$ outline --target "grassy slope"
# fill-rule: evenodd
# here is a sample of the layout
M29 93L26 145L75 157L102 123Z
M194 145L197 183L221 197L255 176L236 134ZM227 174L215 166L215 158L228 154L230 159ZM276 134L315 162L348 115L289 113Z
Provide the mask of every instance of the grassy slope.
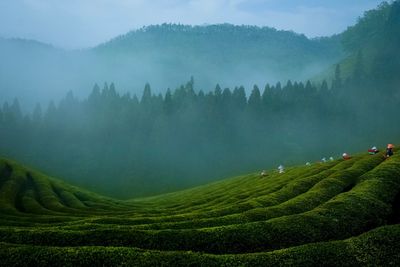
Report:
M339 262L344 265L400 264L400 227L399 223L400 156L396 155L385 161L382 154L372 156L361 154L348 161L338 160L331 162L289 168L283 175L271 170L266 177L250 174L183 191L155 197L125 201L113 200L72 186L6 159L0 161L0 265L86 265L100 264L113 265L187 265L191 264L214 265L321 265L335 265Z

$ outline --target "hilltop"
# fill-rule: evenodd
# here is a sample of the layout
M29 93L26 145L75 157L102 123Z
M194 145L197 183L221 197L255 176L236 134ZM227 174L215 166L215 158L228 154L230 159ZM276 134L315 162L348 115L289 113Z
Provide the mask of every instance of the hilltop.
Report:
M225 24L202 26L193 26L169 24L148 26L117 37L95 47L78 50L64 50L31 40L9 39L0 39L0 85L2 89L1 102L16 97L32 106L39 101L43 103L59 99L60 95L71 89L79 96L86 96L95 83L114 82L124 91L140 94L147 81L159 92L164 92L168 88L175 88L194 75L199 87L206 91L211 90L218 83L227 86L241 85L249 87L256 83L262 85L270 82L285 81L289 79L302 80L312 76L340 60L343 54L338 36L310 39L302 35L287 31L279 31L269 27L241 26ZM17 73L18 79L14 78Z
M340 264L347 266L376 265L399 265L400 217L399 195L400 189L400 156L396 154L385 161L382 153L372 156L361 153L346 161L342 160L288 168L284 174L269 169L267 176L262 177L257 173L245 175L182 191L154 197L123 201L107 198L67 184L7 159L0 160L0 247L1 265L75 266L80 265L138 265L142 266L167 265L204 265L211 266L230 265L234 266L319 265L331 266Z
M117 37L94 48L95 52L103 58L112 58L119 63L113 65L116 67L129 65L128 61L137 61L139 69L150 69L152 73L147 78L148 82L158 87L160 77L155 78L158 73L175 81L186 81L190 76L194 76L200 88L207 91L212 88L218 83L224 86L235 86L242 85L248 87L258 84L275 83L279 81L296 80L305 80L318 71L340 60L343 56L339 36L326 37L310 39L303 35L288 31L281 31L273 28L244 25L223 24L202 26L196 26L169 24L147 26ZM171 83L167 80L160 84L171 87ZM137 72L137 68L132 68Z

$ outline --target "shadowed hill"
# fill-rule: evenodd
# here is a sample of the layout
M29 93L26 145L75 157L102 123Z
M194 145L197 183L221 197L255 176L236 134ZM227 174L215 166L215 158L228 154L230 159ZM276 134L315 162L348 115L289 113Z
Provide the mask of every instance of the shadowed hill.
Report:
M256 173L229 179L179 192L154 197L123 201L106 198L67 184L6 159L0 160L0 249L1 265L33 265L37 264L53 266L62 265L91 265L95 264L152 266L157 265L248 265L336 265L341 263L353 266L369 264L388 265L399 264L400 247L399 208L400 176L400 158L398 154L386 160L381 153L373 156L360 154L347 161L341 160L289 168L282 174L270 169L264 178Z

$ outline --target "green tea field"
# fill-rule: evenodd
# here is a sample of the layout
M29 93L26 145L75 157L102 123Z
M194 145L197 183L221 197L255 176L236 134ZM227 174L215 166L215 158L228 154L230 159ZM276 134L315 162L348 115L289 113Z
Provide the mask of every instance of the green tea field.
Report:
M382 153L372 156L361 153L348 160L340 160L288 168L281 174L274 170L267 170L266 176L255 173L233 178L178 192L153 197L121 201L104 197L73 186L7 159L0 159L0 266L232 266L338 266L383 266L400 266L400 154L385 160Z

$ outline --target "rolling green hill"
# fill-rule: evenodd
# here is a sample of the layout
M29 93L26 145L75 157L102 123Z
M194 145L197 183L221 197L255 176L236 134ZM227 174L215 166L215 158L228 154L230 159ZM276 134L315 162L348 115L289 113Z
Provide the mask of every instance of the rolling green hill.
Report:
M163 265L242 266L317 265L331 266L400 265L400 154L385 160L382 153L372 156L364 154L355 155L350 161L339 160L307 166L289 167L283 175L271 169L265 178L256 173L229 179L179 192L154 197L121 201L104 197L67 184L6 159L0 160L0 257L2 266L58 266L96 265L158 266Z

